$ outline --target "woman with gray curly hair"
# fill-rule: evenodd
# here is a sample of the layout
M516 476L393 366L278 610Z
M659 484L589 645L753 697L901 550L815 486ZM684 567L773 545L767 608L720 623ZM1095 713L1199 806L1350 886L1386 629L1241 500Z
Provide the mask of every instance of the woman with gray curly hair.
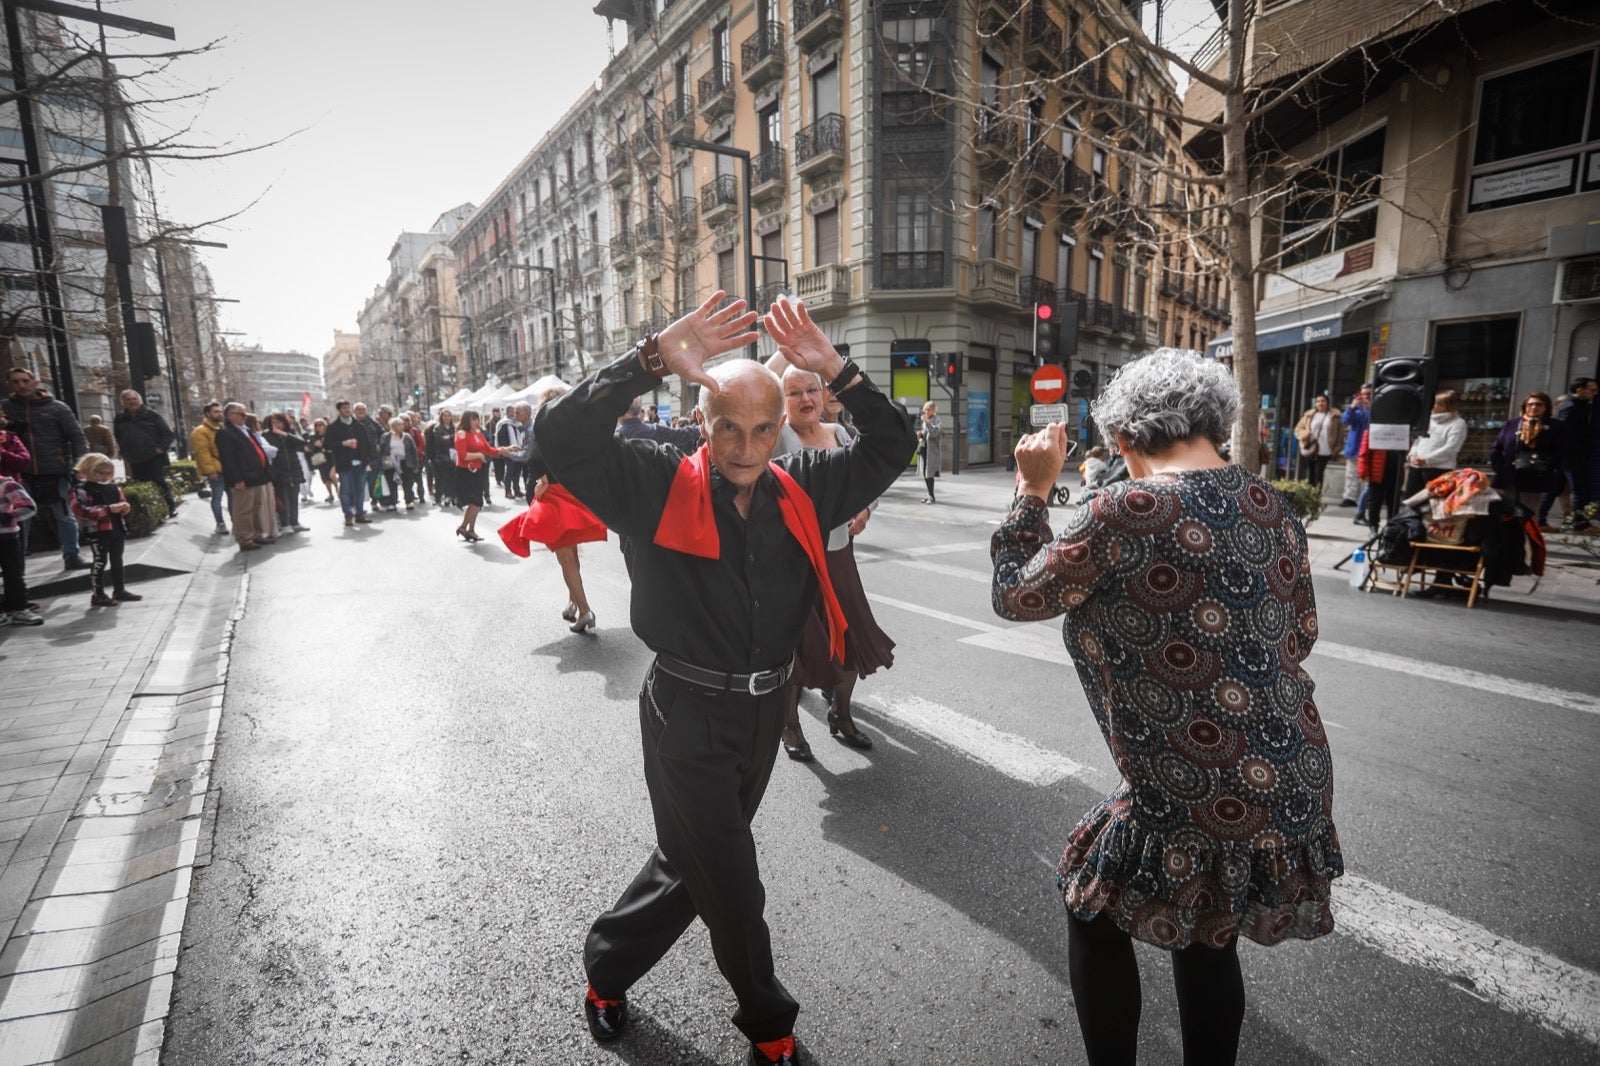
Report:
M1065 427L1054 424L1018 443L1019 494L992 542L994 610L1010 620L1042 620L1065 614L1064 640L1122 781L1072 830L1056 875L1068 912L1069 977L1090 1066L1135 1061L1141 992L1132 939L1171 951L1186 1062L1234 1063L1245 1006L1236 942L1241 934L1264 945L1331 932L1330 889L1344 867L1332 814L1332 760L1303 663L1318 633L1304 528L1271 485L1220 458L1219 450L1239 410L1240 395L1226 367L1182 353L1160 353L1126 365L1094 405L1094 418L1126 457L1132 479L1108 487L1075 513L1060 537L1051 537L1045 501L1066 457Z

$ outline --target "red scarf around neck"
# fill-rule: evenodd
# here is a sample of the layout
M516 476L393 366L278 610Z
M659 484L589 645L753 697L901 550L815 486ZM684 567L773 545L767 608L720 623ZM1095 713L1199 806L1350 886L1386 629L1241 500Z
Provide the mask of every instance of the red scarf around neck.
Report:
M693 455L685 457L677 468L653 543L661 547L706 559L720 558L720 539L712 508L709 448L703 445ZM781 486L776 499L784 524L808 557L819 582L828 623L831 657L843 662L845 631L848 626L827 571L824 542L813 502L795 480L776 463L768 463Z

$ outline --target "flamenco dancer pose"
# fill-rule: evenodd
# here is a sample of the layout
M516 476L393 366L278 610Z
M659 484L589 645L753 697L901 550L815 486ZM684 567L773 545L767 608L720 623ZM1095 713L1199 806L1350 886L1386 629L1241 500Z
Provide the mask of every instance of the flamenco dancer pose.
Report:
M801 633L785 720L783 748L790 759L807 763L815 759L800 724L798 703L802 688L821 690L831 703L827 718L830 734L845 745L862 750L872 749L872 740L854 724L849 707L856 681L893 664L894 641L879 628L865 594L853 550L853 537L863 532L871 513L865 509L828 534L825 556L828 572L847 623L842 661L830 654L827 621L820 609L813 611ZM831 450L846 448L853 438L842 423L824 421L828 396L818 374L787 365L768 364L782 375L786 419L775 454L784 455L806 448Z
M758 362L735 359L707 371L705 361L758 339L743 299L719 310L722 291L540 411L534 429L548 465L572 494L626 540L632 569L632 627L654 654L639 697L644 774L658 843L616 903L591 926L583 954L589 982L582 1007L595 1040L619 1039L628 1027L628 995L698 916L706 924L716 962L739 1003L733 1021L750 1043L749 1063L794 1065L797 1004L776 975L752 825L777 755L795 647L819 593L828 607L831 650L842 656L846 625L827 571L823 531L847 522L894 482L915 448L909 418L836 351L800 305L775 304L764 321L788 362L819 373L851 412L862 437L848 449L806 450L771 461L783 417L782 382ZM669 371L700 385L706 444L689 456L671 445L618 438L613 430L632 398L653 390Z
M498 533L509 550L522 557L529 557L531 543L539 543L550 549L556 558L569 594L569 601L561 616L575 633L593 632L595 616L586 596L579 564L578 545L585 542L604 541L607 536L606 526L553 478L533 433L525 434L522 450L511 457L526 463L526 477L534 482L533 500L524 512L499 528ZM564 386L547 390L540 397L540 407L568 390Z

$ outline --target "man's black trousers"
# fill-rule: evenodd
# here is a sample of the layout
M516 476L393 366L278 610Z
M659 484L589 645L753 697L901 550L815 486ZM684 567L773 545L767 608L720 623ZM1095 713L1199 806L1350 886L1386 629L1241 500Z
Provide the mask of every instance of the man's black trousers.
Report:
M653 967L698 915L708 929L715 958L739 1003L733 1022L753 1043L779 1039L792 1033L799 1006L774 975L769 932L763 916L765 898L750 826L771 775L781 735L786 688L761 697L713 692L673 677L652 666L639 697L645 773L659 844L616 904L594 922L585 945L585 965L590 984L601 998L617 998Z

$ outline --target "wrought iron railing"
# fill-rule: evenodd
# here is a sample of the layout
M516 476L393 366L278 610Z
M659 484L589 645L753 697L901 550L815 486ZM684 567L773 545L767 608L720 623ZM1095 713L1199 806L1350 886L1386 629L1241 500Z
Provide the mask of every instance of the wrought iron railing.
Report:
M948 286L948 272L947 259L943 251L917 251L913 252L890 252L880 253L878 265L878 287L884 289L911 289L942 288Z
M700 188L700 207L703 215L709 215L723 207L737 204L738 200L737 182L732 175L718 175Z
M822 116L795 134L795 158L797 165L804 163L815 157L831 151L842 151L845 144L845 124L843 116L835 113Z
M773 145L760 152L752 161L752 185L759 186L771 182L784 180L786 172L786 153L782 147Z

